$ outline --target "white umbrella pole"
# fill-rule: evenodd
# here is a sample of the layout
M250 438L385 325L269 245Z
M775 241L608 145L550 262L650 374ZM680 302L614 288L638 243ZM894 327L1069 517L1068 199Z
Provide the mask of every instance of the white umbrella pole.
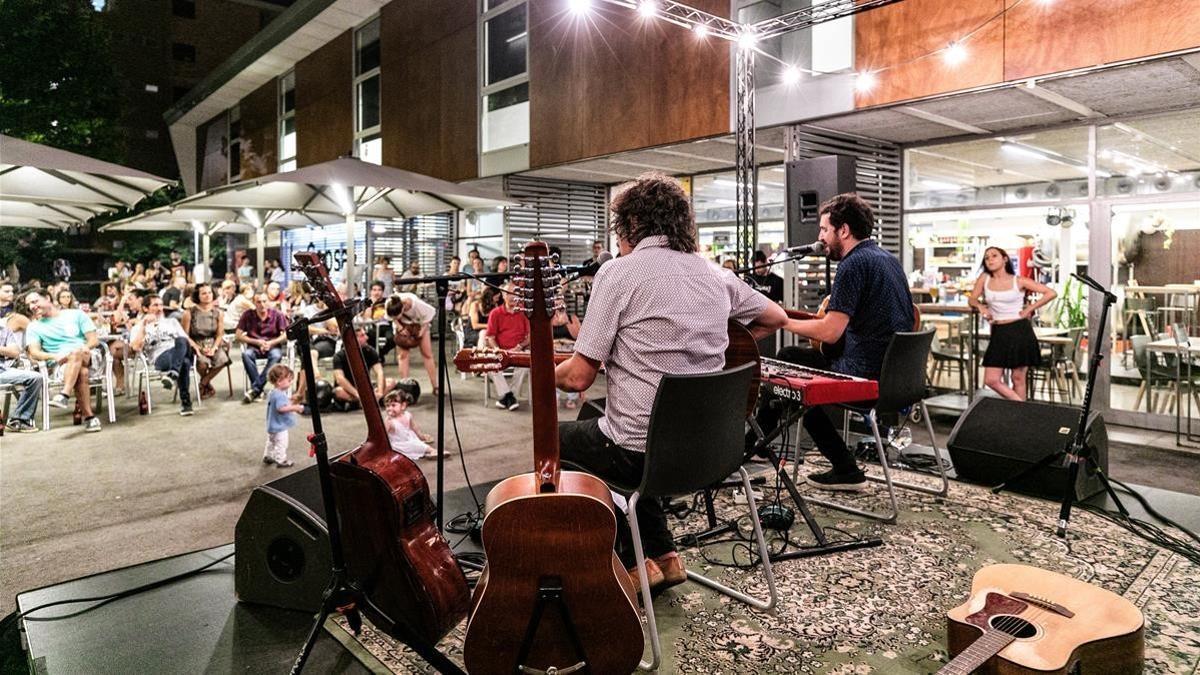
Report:
M265 288L264 276L265 266L265 228L259 225L256 230L257 264L256 271L256 275L260 282L260 288Z
M202 237L202 243L201 250L205 273L205 281L210 283L213 279L211 260L211 234L205 233Z
M346 227L347 247L346 262L345 266L346 274L346 279L347 297L356 297L354 285L356 280L355 271L355 224L356 218L355 213L351 212L346 214Z
M201 235L199 231L193 228L193 269L194 281L198 283L203 281L196 273L202 260L201 256L200 243Z

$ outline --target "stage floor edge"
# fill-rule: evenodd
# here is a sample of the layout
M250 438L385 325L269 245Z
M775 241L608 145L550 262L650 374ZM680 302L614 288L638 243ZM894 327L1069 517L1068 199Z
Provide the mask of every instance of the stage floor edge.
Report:
M312 622L312 614L236 602L234 587L234 558L230 558L200 574L93 609L77 616L50 621L23 620L22 641L33 673L187 673L288 672ZM233 543L101 573L20 593L16 599L19 612L54 601L103 595L127 589L195 569L233 552ZM380 663L356 645L350 648L327 631L320 636L306 670L315 673L347 673L362 674L384 672ZM97 603L81 603L52 607L32 614L36 618L68 615Z

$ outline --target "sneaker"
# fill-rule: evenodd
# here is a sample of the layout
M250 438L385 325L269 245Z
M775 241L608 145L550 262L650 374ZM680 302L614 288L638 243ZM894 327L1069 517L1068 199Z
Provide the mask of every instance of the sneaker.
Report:
M49 399L49 404L54 407L66 409L70 403L70 397L62 392Z
M513 411L517 410L519 406L518 402L514 394L510 393L507 398L506 406L508 410Z
M185 403L181 405L179 414L182 416L192 416L194 413L193 406L189 403Z
M169 390L173 389L177 384L176 380L178 376L175 372L164 372L161 381L161 383L164 389Z
M262 459L262 463L265 465L270 465L275 463L275 460L268 456L263 456Z
M16 433L34 433L38 431L38 428L29 421L16 419L9 419L5 426L5 431Z
M247 390L244 394L243 399L243 403L249 404L254 402L257 398L257 394L252 390Z
M294 466L293 462L287 459L280 461L274 461L276 468L289 468Z
M846 473L839 473L832 469L828 471L808 474L806 478L816 486L831 490L858 491L864 489L866 482L866 475L861 471L856 469L852 472Z
M508 396L505 396L495 400L494 404L497 408L502 409L507 409L507 404Z
M84 431L91 433L99 432L101 429L101 425L98 419L94 416L87 418L84 422Z

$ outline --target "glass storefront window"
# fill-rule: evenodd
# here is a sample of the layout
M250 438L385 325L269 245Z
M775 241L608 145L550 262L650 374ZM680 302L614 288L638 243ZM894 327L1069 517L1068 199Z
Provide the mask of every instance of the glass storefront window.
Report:
M1174 194L1200 191L1200 109L1105 125L1098 127L1097 165L1111 175L1098 183L1098 193L1109 196Z
M486 62L486 85L494 84L526 72L527 33L526 28L526 6L522 4L512 8L485 22Z
M693 207L698 224L701 252L708 257L718 261L736 253L736 184L734 172L694 176L692 180ZM758 177L759 248L773 250L783 245L786 236L784 216L785 200L785 175L782 167L760 167Z
M1001 205L1079 200L1088 198L1088 131L1086 127L1075 127L909 149L905 151L905 203L907 209L925 209Z

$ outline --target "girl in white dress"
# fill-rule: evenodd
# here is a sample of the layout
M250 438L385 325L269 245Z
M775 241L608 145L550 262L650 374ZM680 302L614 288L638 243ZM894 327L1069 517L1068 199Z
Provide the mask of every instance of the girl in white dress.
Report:
M432 437L421 434L407 408L412 401L411 395L403 391L392 391L384 397L386 415L385 424L392 449L413 460L436 456L436 452L428 443Z

